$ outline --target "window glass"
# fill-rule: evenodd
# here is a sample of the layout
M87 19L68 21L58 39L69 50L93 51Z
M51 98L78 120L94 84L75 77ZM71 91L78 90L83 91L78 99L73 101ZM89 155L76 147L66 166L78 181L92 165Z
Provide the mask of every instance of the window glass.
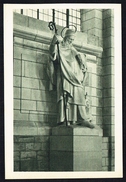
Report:
M21 9L15 9L14 12L19 13L21 13Z
M44 20L44 15L41 13L39 13L39 18L40 20Z
M31 8L30 10L29 8L28 13L27 15L31 17L33 17L33 14Z
M74 25L76 26L78 31L80 31L80 9L53 9L55 10L51 9L23 9L22 14L28 16L35 18L37 18L44 21L48 22L54 20L56 24L64 27L68 26L73 24ZM15 9L14 12L21 13L21 9ZM67 19L69 15L69 21L68 23ZM54 14L54 18L53 16Z
M37 10L33 10L32 15L33 13L33 18L37 18Z
M23 13L24 15L28 15L28 9L23 9Z

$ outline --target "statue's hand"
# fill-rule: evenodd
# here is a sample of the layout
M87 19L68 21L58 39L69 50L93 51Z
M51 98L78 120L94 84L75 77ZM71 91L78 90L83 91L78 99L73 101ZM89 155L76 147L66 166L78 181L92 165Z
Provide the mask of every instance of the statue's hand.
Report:
M54 45L55 45L58 40L57 35L55 33L54 36L53 36L51 44Z

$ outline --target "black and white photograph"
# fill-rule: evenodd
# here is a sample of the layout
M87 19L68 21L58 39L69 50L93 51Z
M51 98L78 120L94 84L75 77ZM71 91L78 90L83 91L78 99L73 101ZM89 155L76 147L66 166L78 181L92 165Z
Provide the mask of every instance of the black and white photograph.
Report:
M5 89L5 175L6 179L28 179L59 178L77 178L122 177L122 149L122 86L121 73L122 69L121 46L121 4L84 4L36 4L32 5L24 4L19 5L17 4L4 5L4 26L5 32L4 39L5 45L4 49L5 53L4 59Z

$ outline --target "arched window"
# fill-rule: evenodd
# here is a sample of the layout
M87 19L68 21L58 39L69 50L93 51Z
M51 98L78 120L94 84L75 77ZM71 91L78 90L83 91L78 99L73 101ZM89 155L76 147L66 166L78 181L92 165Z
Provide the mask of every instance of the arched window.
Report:
M28 16L45 21L47 22L52 21L53 21L58 25L65 27L65 26L69 27L69 25L75 25L77 27L77 31L81 31L80 24L80 9L19 9L15 9L14 12L20 13L24 15Z

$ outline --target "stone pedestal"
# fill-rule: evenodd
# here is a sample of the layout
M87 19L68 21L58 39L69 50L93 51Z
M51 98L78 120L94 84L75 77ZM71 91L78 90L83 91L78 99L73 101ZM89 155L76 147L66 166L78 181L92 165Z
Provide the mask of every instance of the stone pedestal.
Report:
M59 127L54 127L52 130L52 135L50 139L50 171L101 171L102 169L102 129L92 129L84 127L80 127L76 126L77 127L69 126L57 126Z

